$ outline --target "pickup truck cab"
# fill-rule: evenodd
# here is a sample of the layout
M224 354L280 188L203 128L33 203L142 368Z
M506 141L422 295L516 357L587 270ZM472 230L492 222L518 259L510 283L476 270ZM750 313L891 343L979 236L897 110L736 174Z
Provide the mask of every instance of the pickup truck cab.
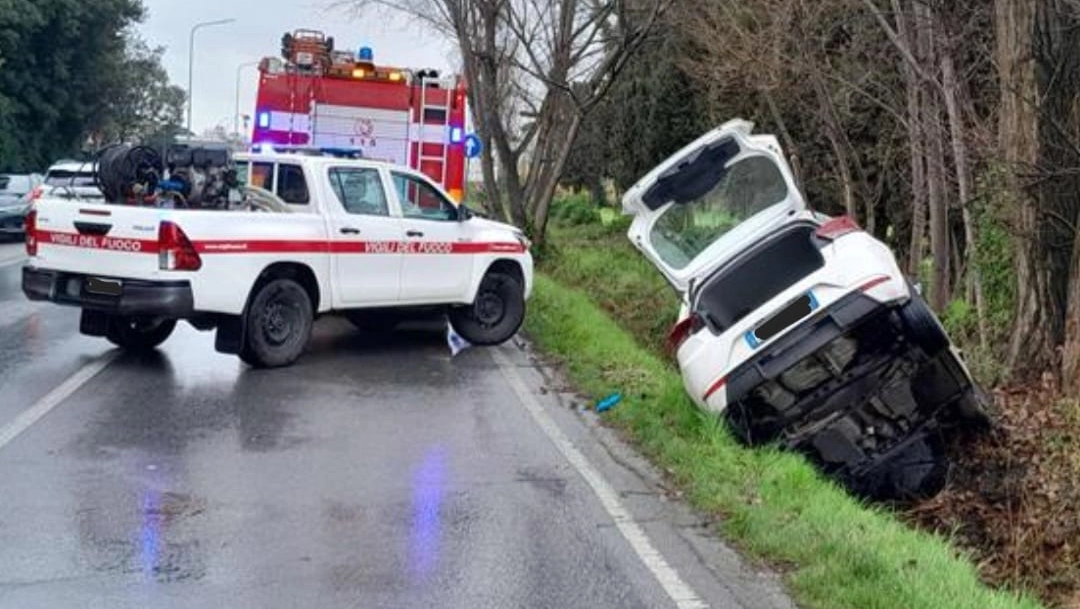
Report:
M152 349L167 338L180 319L202 330L216 330L216 350L236 354L251 365L267 367L291 364L303 353L316 316L339 312L360 325L387 325L399 313L419 308L444 310L457 333L476 345L493 345L509 339L521 325L532 284L533 265L526 236L513 226L481 218L450 199L430 178L407 168L374 161L271 152L235 155L238 183L261 187L281 197L273 211L249 209L209 209L118 204L97 200L62 199L46 196L38 200L27 221L27 251L31 258L23 270L23 291L32 300L45 300L81 308L81 331L131 349Z

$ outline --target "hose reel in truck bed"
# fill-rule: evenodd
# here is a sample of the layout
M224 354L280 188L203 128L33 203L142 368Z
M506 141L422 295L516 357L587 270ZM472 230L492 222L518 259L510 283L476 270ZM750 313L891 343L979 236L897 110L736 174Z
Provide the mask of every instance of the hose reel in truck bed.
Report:
M152 147L117 144L103 148L98 154L95 164L95 181L109 203L170 208L215 209L250 209L266 211L289 212L287 204L274 194L261 188L242 186L239 181L236 166L230 150L224 146L175 144L168 146L163 152Z

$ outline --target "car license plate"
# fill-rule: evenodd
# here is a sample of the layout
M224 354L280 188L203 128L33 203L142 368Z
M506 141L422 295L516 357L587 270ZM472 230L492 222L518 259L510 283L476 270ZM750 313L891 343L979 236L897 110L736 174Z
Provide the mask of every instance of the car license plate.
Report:
M86 277L84 284L84 288L87 293L106 296L120 296L123 291L123 285L121 280L105 279L93 277Z
M774 337L804 318L818 308L819 304L812 291L808 292L797 298L762 324L745 334L745 339L751 348L756 349L764 342Z

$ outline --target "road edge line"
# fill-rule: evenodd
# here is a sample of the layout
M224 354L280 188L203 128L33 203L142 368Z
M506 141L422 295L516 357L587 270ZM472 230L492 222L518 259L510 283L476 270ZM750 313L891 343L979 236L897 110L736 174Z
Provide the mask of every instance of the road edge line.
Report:
M494 361L520 402L563 457L571 464L592 490L604 509L613 520L618 530L678 609L709 609L709 605L700 598L689 585L685 583L654 546L644 530L620 501L618 494L602 475L574 445L528 390L525 383L505 354L495 348L490 351Z
M102 355L89 362L28 408L19 413L12 421L0 428L0 450L28 429L104 369L117 358L117 352L113 351Z

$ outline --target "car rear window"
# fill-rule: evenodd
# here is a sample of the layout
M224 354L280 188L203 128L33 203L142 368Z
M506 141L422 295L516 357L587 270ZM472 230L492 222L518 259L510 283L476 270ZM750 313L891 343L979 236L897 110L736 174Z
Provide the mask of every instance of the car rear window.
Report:
M50 186L89 187L96 186L93 172L83 171L55 170L49 172L45 179L45 184Z
M787 183L774 161L762 156L750 156L724 168L715 168L721 175L713 175L714 186L703 195L689 202L672 204L655 222L649 234L653 247L666 264L676 269L683 269L695 258L735 227L761 212L785 200L788 195Z
M28 176L14 175L0 175L0 191L7 192L20 195L28 193L31 189L31 182Z

